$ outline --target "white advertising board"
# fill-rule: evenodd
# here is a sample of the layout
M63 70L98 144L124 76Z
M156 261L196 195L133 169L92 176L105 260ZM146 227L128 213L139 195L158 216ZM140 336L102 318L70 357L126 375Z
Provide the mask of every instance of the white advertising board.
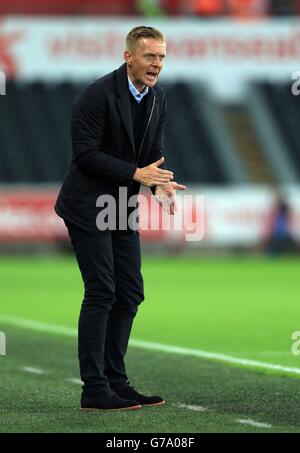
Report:
M252 22L240 22L228 20L204 21L197 19L155 20L150 23L164 31L167 42L167 59L161 77L170 80L178 79L199 80L207 82L216 95L231 97L238 95L248 80L261 79L291 80L292 73L300 69L300 21L296 19L286 20L272 20ZM141 23L140 17L132 20L114 18L96 19L70 18L57 19L45 18L28 18L6 17L0 21L0 69L9 76L27 80L41 79L54 80L68 79L75 80L90 80L111 71L120 66L123 61L124 40L127 33L132 27Z

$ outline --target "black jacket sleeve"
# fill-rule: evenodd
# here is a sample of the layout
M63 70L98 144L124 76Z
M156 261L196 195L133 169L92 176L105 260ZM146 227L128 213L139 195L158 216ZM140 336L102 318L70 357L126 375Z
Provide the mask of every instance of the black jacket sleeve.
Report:
M136 169L136 165L117 158L106 153L101 150L101 146L105 125L106 101L105 96L102 92L98 93L93 86L88 86L79 96L75 101L72 108L71 129L73 152L73 159L76 163L82 172L97 179L103 178L119 184L129 184L132 180L134 173Z

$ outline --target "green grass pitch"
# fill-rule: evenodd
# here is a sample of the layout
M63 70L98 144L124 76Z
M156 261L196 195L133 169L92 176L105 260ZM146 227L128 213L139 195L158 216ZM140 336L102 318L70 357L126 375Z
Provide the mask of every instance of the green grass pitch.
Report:
M161 393L167 400L166 406L131 412L113 412L82 413L79 409L80 385L67 379L79 378L77 361L76 338L15 326L14 318L36 321L50 325L76 328L82 293L82 283L74 258L4 258L0 259L0 330L6 334L7 355L0 357L1 388L0 421L0 432L248 432L300 432L300 376L281 370L279 366L300 368L300 357L292 354L292 333L300 330L300 291L299 264L296 259L231 259L143 258L143 269L146 299L141 305L135 321L132 339L210 352L251 360L279 365L277 371L230 364L188 355L130 347L127 356L128 373L134 385L145 393ZM24 366L43 370L42 374L27 372Z

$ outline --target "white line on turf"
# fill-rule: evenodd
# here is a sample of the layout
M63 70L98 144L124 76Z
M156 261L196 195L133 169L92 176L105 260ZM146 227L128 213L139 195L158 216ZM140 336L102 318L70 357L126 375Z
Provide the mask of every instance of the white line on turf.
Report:
M28 319L11 316L0 315L0 321L10 325L36 331L48 333L59 334L66 336L71 336L73 337L77 335L77 332L75 328L71 328L63 326L55 325L50 324Z
M155 351L171 353L198 357L210 360L219 361L224 363L235 364L240 366L264 369L286 373L300 375L300 368L286 366L249 359L245 359L217 353L195 349L186 348L152 342L132 339L129 344L130 346ZM77 337L77 329L63 326L59 326L11 316L0 316L0 321L10 325L46 333L59 334L66 336Z
M250 419L238 419L235 421L241 424L251 425L251 426L263 428L272 428L272 425L265 423L258 422L254 420Z
M83 385L83 383L80 379L76 378L67 378L66 381L76 384Z
M239 365L245 367L249 367L265 369L287 373L300 375L300 368L284 366L275 364L248 359L239 358L217 353L205 351L162 344L138 340L131 340L130 345L133 346L145 349L156 350L161 352L165 352L192 356L218 361L225 363L230 363Z
M173 406L177 407L177 408L193 410L194 411L202 412L209 411L209 409L205 407L196 405L190 405L182 403L174 403Z
M238 423L255 427L262 428L268 428L268 429L272 428L272 425L265 423L260 422L250 419L236 419L235 421ZM186 409L201 412L210 412L212 411L208 408L202 406L190 405L182 403L175 403L172 405L181 409Z
M22 367L22 370L30 373L37 374L41 374L45 373L45 371L41 369L30 367Z

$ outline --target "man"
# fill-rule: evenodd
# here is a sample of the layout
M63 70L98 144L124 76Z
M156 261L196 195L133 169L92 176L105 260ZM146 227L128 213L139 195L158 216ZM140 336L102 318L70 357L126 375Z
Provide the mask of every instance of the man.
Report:
M156 83L166 55L166 44L162 33L151 27L139 26L130 31L126 38L125 63L117 70L94 81L84 88L74 103L71 124L73 155L69 170L55 206L56 211L65 221L83 279L85 290L79 321L78 350L81 378L84 383L81 400L81 408L89 410L100 409L137 409L143 406L161 405L165 402L160 396L146 396L139 393L131 386L126 373L124 359L134 318L139 305L144 299L141 266L139 233L129 226L126 230L118 228L120 220L117 214L117 229L99 229L96 220L99 213L98 196L110 195L119 203L119 187L125 188L129 197L137 194L141 184L150 187L158 200L172 216L175 212L175 189L185 190L184 186L172 182L173 173L164 167L162 153L162 136L166 115L166 100L164 91Z

